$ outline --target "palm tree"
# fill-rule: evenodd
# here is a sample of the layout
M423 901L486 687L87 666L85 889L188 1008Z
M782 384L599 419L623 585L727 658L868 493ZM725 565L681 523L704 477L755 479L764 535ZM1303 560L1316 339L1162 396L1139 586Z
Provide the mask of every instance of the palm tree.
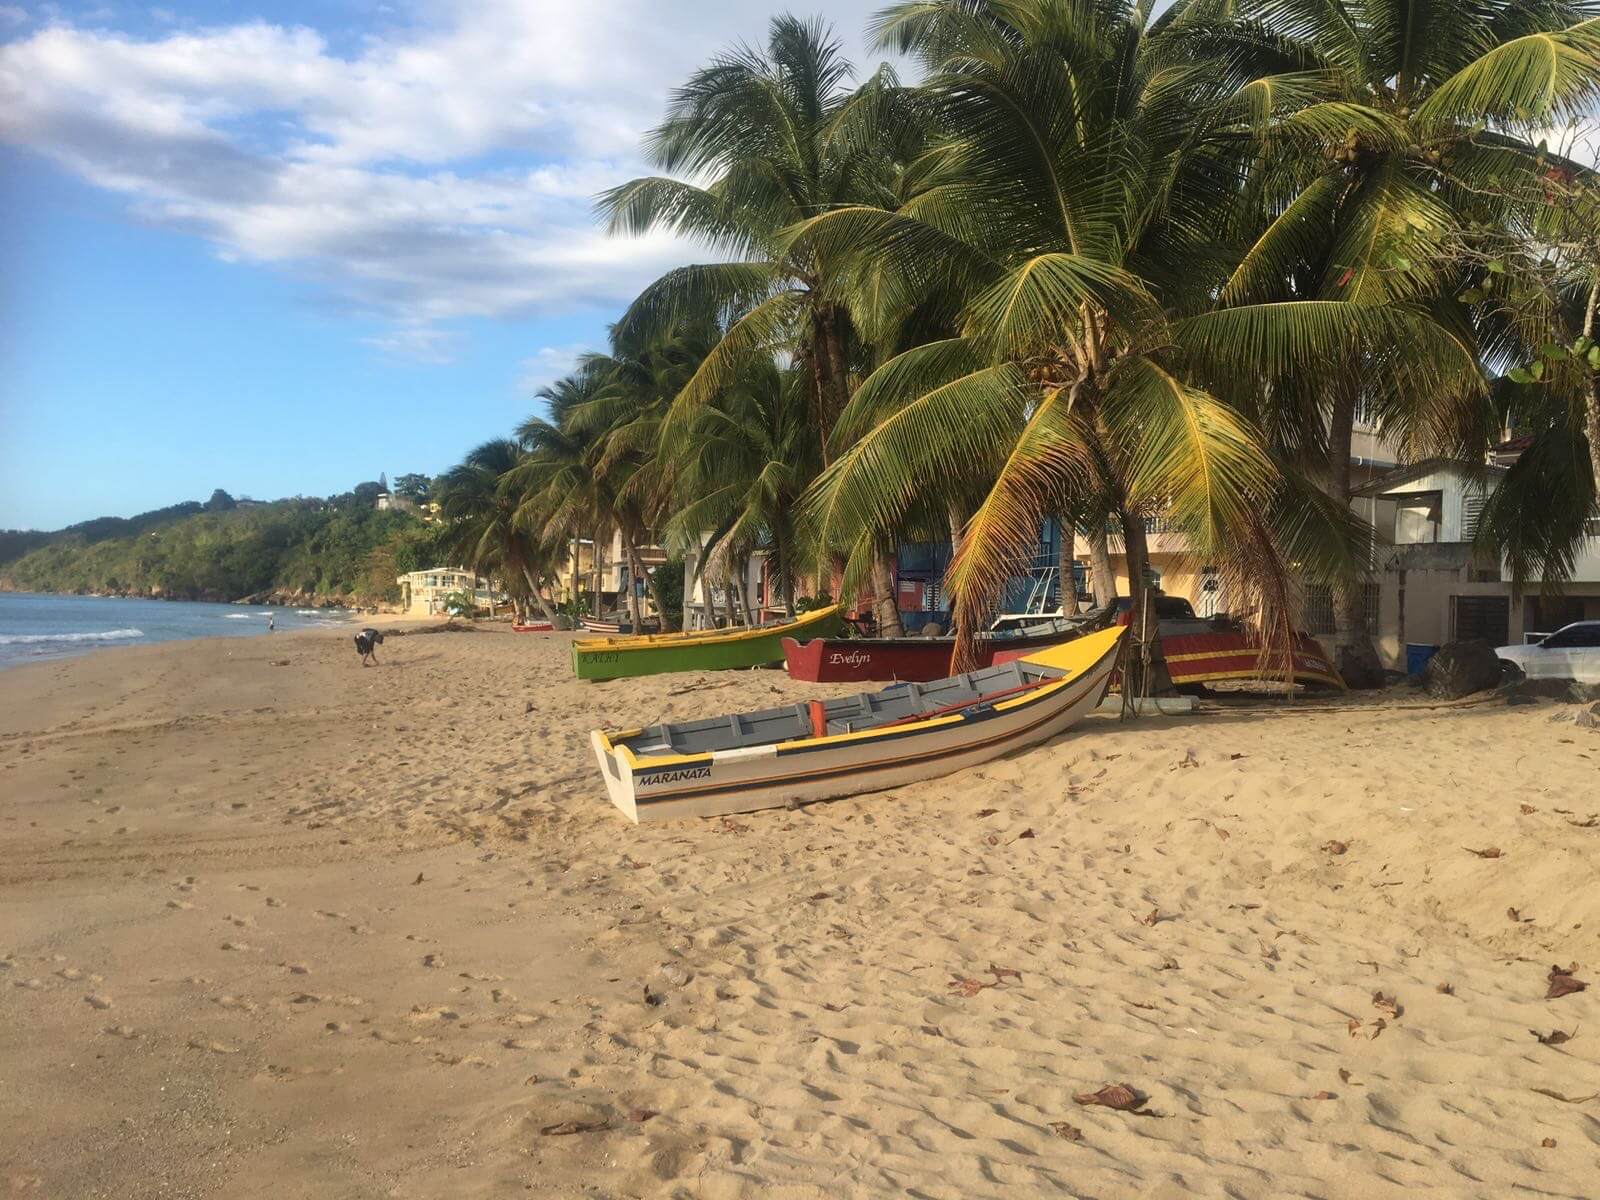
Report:
M542 592L552 560L552 549L533 532L519 514L525 499L516 482L526 457L520 444L508 439L492 439L473 449L459 465L446 472L437 485L437 496L446 525L444 544L468 569L486 574L496 572L523 611L529 602L536 603L547 619L554 619L554 612Z
M770 357L753 358L681 434L670 435L661 446L662 456L676 462L677 509L665 529L671 544L694 547L707 529L712 534L701 548L701 565L714 571L743 562L753 550L767 550L786 614L794 616L795 585L801 560L795 523L797 502L820 470L820 443L810 419L808 379L800 369L782 367Z
M1186 52L1214 56L1252 102L1240 121L1258 150L1240 205L1242 251L1221 289L1224 303L1306 299L1431 308L1471 346L1470 313L1455 297L1462 287L1463 249L1539 201L1532 187L1548 169L1540 131L1581 111L1600 94L1600 26L1592 3L1455 0L1382 6L1358 0L1239 0L1238 4L1195 3L1175 12L1170 33ZM1358 405L1364 404L1411 454L1444 453L1479 458L1493 421L1480 389L1394 387L1393 354L1353 348L1346 362L1319 377L1279 381L1274 403L1303 434L1284 450L1318 475L1337 506L1347 507L1351 490L1351 437ZM1382 678L1364 624L1356 578L1334 584L1335 657L1348 680Z
M1289 592L1281 580L1289 541L1298 554L1316 522L1281 523L1298 509L1281 499L1292 485L1265 454L1260 433L1225 393L1230 380L1250 379L1260 386L1335 361L1354 345L1408 337L1419 341L1414 363L1397 368L1413 382L1472 373L1472 363L1454 342L1417 314L1344 302L1217 305L1221 266L1211 246L1249 162L1231 126L1250 102L1217 63L1178 56L1167 24L1149 22L1147 6L1112 1L1089 8L1064 0L939 0L896 5L878 19L879 41L922 58L929 74L924 88L945 136L919 164L920 193L895 209L856 204L813 217L791 235L823 262L870 263L877 286L850 298L857 307L904 306L931 292L954 298L953 333L891 357L863 382L841 416L836 436L851 447L828 467L806 504L821 536L870 540L931 495L986 479L985 496L967 523L948 580L962 637L970 637L1049 512L1109 511L1121 533L1132 585L1132 625L1142 631L1149 564L1144 518L1160 510L1187 532L1196 553L1211 558L1252 546L1263 623L1278 632ZM1143 665L1135 662L1132 685L1142 687Z
M716 319L723 333L675 398L668 420L685 423L741 372L750 355L792 354L807 376L811 416L826 461L843 448L832 430L865 360L861 340L840 300L820 285L830 268L817 251L781 236L791 225L842 204L892 204L899 170L925 141L926 129L912 91L901 87L885 67L851 91L850 66L822 21L774 17L764 50L742 47L723 53L673 94L666 119L649 137L647 152L663 171L710 177L703 185L663 175L637 179L603 194L599 205L614 232L638 233L668 227L732 259L677 268L646 289L618 323L625 339L645 341L680 323ZM876 572L880 597L891 570L880 556ZM891 632L897 631L898 613L891 604L881 613Z

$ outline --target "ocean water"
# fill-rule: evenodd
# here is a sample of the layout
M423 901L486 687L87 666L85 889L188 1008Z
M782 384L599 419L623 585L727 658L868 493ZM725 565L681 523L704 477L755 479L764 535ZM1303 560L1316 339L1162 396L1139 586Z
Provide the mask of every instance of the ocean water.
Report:
M344 610L304 610L196 602L0 592L0 668L23 663L92 652L98 649L213 636L266 636L268 615L274 617L277 631L334 627L355 623L356 613Z

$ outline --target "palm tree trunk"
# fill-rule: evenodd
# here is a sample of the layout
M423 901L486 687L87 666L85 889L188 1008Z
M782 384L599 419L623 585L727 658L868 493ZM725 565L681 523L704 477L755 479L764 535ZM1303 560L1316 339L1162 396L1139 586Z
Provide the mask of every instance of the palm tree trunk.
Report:
M1585 403L1584 423L1594 480L1594 495L1600 499L1600 372L1591 372L1584 397ZM1586 303L1582 331L1584 336L1594 338L1600 318L1600 269L1597 269Z
M1159 624L1147 583L1150 573L1149 555L1143 517L1121 508L1118 514L1123 531L1125 556L1130 582L1130 646L1123 678L1124 695L1135 697L1158 695L1173 690L1161 650Z
M845 356L841 326L842 318L838 307L830 304L821 313L819 322L821 338L827 361L828 405L824 434L831 433L833 424L849 399L848 369Z
M638 577L639 561L632 529L624 532L624 543L627 560L628 572L627 588L628 592L628 609L634 633L640 633L643 629L642 607L636 584Z
M794 581L789 558L789 536L784 530L780 529L774 532L774 564L782 602L786 619L792 620L795 616L794 595Z
M1385 679L1364 620L1364 579L1338 580L1331 589L1334 626L1333 655L1335 664L1347 685L1353 688L1381 687ZM1329 471L1326 491L1342 510L1348 510L1352 492L1351 457L1354 419L1359 389L1359 375L1353 365L1341 386L1336 386L1330 417Z
M553 624L557 614L541 592L538 582L525 565L521 570L528 584L531 597L538 606L544 618Z
M904 637L895 588L896 555L892 552L876 555L872 565L871 579L876 603L875 614L879 637Z
M603 615L603 608L601 595L603 579L602 574L600 540L600 534L597 529L593 535L591 564L593 584L593 594L592 599L593 615L598 618Z
M1103 608L1115 603L1118 595L1116 579L1110 558L1105 520L1102 516L1090 529L1087 538L1089 548L1091 584L1096 608Z
M1057 520L1058 544L1058 590L1062 615L1067 617L1078 613L1078 604L1073 566L1075 558L1075 530L1072 524L1058 515Z

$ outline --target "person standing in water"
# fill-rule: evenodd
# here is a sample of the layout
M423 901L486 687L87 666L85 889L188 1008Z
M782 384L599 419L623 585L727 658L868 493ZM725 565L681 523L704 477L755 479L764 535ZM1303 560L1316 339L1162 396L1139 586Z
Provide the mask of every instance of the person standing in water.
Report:
M268 624L267 628L269 633L274 631L275 627L275 614L269 614Z

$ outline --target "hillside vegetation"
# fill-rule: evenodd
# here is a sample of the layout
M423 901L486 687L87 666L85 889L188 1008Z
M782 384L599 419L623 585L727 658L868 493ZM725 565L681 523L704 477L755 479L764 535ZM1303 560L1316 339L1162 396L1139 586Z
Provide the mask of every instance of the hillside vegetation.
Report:
M190 599L229 600L268 594L296 602L373 602L398 599L395 575L436 564L437 530L407 512L375 510L369 489L324 500L300 498L248 505L187 503L129 518L103 518L50 534L10 531L0 534L0 590L82 593L88 592Z

